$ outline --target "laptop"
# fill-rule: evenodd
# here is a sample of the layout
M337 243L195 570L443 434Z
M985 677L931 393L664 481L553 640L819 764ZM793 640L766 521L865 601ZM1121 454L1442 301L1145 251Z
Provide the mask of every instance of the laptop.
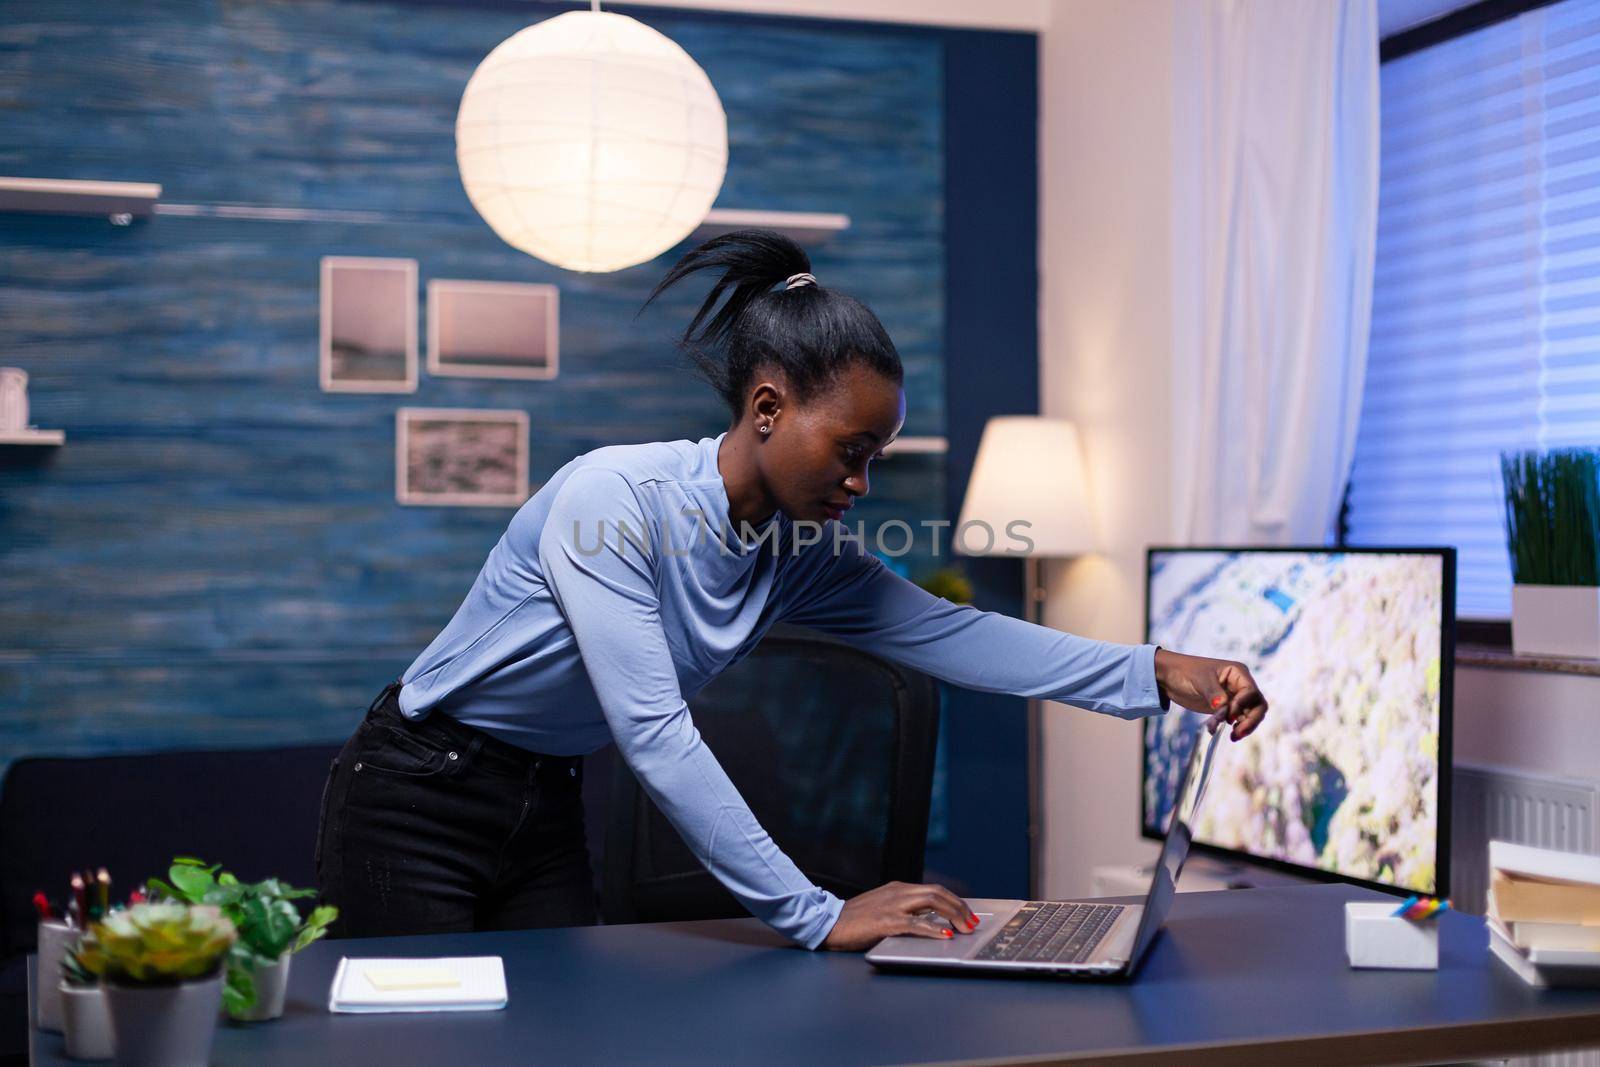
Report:
M976 899L967 901L981 921L977 932L948 939L901 935L886 938L865 955L869 963L884 969L999 971L1091 979L1131 978L1166 918L1192 838L1192 826L1211 770L1214 752L1227 728L1226 724L1208 737L1197 737L1184 764L1162 851L1143 904Z

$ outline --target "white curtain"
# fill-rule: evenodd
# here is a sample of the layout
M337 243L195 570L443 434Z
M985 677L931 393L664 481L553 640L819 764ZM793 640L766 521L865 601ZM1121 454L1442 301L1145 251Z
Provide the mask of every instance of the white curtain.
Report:
M1378 180L1378 45L1375 0L1209 0L1182 5L1173 49L1180 90L1174 103L1174 433L1172 483L1179 543L1322 544L1336 518L1354 449L1370 321Z

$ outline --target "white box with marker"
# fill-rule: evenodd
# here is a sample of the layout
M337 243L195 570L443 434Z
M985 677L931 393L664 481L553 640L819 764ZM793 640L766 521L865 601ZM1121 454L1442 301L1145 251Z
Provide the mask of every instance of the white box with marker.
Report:
M1414 922L1394 914L1398 904L1390 902L1346 902L1345 907L1345 940L1347 957L1352 968L1399 969L1438 969L1439 922L1435 920Z

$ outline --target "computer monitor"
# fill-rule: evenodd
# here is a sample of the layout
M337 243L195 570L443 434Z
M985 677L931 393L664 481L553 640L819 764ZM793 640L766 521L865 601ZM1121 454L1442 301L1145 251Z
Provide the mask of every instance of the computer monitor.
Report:
M1194 827L1195 849L1330 881L1345 881L1389 891L1444 896L1448 893L1451 720L1454 643L1455 552L1453 548L1152 548L1147 553L1145 640L1176 652L1235 660L1247 665L1270 703L1268 718L1247 740L1219 749L1204 808ZM1173 803L1177 775L1206 718L1176 709L1143 724L1141 827L1145 837L1161 838Z

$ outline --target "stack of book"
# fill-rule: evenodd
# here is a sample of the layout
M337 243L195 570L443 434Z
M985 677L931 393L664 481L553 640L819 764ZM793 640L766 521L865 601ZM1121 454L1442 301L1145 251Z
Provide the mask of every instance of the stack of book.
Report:
M1489 847L1490 885L1487 904L1490 949L1508 968L1532 986L1600 985L1600 856L1576 854L1492 840Z

